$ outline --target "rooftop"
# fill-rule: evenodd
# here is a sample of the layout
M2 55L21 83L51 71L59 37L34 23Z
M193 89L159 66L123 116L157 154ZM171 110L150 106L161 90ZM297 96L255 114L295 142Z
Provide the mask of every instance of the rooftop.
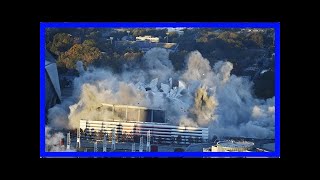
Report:
M187 147L185 151L188 152L202 152L203 150L203 148L208 148L212 146L214 144L210 143L203 143L199 144L191 144Z
M126 46L131 47L129 46L136 47L144 49L145 48L150 49L156 47L158 47L173 50L177 50L175 49L179 46L178 45L177 43L152 43L141 41L116 41L115 44L117 46Z
M243 148L253 146L254 144L253 142L245 141L221 141L216 144L224 147L239 148Z

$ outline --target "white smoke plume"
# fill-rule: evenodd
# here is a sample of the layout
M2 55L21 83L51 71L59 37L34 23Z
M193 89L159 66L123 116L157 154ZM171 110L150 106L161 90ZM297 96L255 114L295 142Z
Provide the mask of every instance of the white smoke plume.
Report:
M46 141L46 151L51 152L73 152L77 151L75 149L71 147L71 149L66 149L66 145L60 143L62 142L65 137L61 132L56 133L52 132L52 128L48 126L45 127Z
M83 66L83 62L81 61L77 61L76 66L76 70L80 73L78 74L83 74L85 71Z
M60 143L64 136L61 132L52 134L50 131L51 131L51 128L47 126L45 127L46 139L46 150L50 152L52 152L65 151L65 150L64 146L61 146Z
M199 127L197 123L198 122L195 122L192 118L188 118L188 117L183 116L180 118L180 122L179 124L180 126L195 127Z
M178 72L174 71L171 61L169 59L169 52L164 49L154 48L147 52L142 59L137 64L130 66L124 66L122 73L116 74L111 71L92 67L85 71L79 62L80 76L74 80L74 87L73 96L52 108L49 111L48 117L51 127L78 128L80 119L104 120L112 117L112 113L108 110L101 110L101 103L143 106L150 108L159 108L165 110L168 122L175 125L179 125L199 127L209 127L210 135L225 136L241 136L263 138L274 138L274 97L265 101L252 97L252 87L253 83L243 78L231 74L233 67L232 63L219 61L211 68L209 61L203 57L198 51L191 52L186 59L186 69ZM173 80L179 83L174 85Z
M150 50L145 53L143 63L144 61L144 67L148 72L152 79L157 78L161 81L165 81L168 80L169 77L172 76L173 70L173 66L170 60L169 59L169 55L168 51L162 48L154 48Z

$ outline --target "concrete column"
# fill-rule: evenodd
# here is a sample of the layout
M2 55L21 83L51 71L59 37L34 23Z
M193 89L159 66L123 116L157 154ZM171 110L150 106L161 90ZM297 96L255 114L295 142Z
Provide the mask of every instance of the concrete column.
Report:
M126 121L128 120L128 116L127 118L128 114L128 106L126 106Z
M138 123L140 120L140 110L139 108L138 115Z
M114 114L115 108L113 104L112 114L113 116L113 122L114 120Z
M153 122L153 110L151 110L151 122Z

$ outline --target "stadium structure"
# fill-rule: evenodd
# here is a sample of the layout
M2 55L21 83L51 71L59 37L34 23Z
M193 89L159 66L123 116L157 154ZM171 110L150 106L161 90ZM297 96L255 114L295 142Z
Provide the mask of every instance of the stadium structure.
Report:
M113 118L101 120L92 120L84 119L80 120L80 131L84 132L85 136L96 137L97 133L112 134L112 130L114 129L117 137L121 137L125 135L133 137L136 136L140 137L141 136L147 137L147 133L150 132L151 139L152 143L172 143L187 144L204 142L208 142L208 128L189 127L183 126L177 126L169 124L166 120L166 115L164 110L158 109L149 109L144 107L124 105L102 104L102 108L112 112L112 116Z
M47 51L46 50L45 56L46 54L45 67L45 110L46 114L48 114L48 110L58 103L62 102L61 101L61 91L59 77L57 69L56 61L52 55ZM48 120L46 116L46 121Z
M203 148L203 152L249 152L253 150L254 148L254 143L249 141L238 141L228 140L226 141L220 141L214 146L212 146L208 148Z

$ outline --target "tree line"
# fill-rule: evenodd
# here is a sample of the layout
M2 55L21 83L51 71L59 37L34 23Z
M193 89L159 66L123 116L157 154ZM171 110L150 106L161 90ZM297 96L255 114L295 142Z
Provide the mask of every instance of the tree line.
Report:
M75 69L77 61L82 60L85 67L92 65L97 67L110 69L117 73L122 73L124 64L130 64L138 62L143 57L143 52L138 48L131 48L127 47L117 48L114 45L114 41L119 40L123 37L128 35L133 37L149 35L160 38L160 42L167 42L178 43L178 51L170 53L169 57L176 71L184 69L186 56L190 51L198 50L204 58L207 58L212 66L219 60L226 60L231 62L234 66L232 73L239 76L244 75L244 69L260 60L264 60L271 57L274 52L274 29L265 29L262 31L253 31L237 29L197 28L187 29L183 29L184 35L179 35L175 32L168 33L167 29L143 28L130 28L117 30L109 28L48 28L46 31L46 49L53 54L57 60L58 69L60 73ZM266 88L260 83L262 87L257 88L258 97L267 98L274 95L273 88ZM267 84L273 83L271 75L265 78L256 79ZM272 69L275 62L271 62L268 68ZM270 75L267 73L262 75L265 76ZM113 40L109 39L113 36Z

